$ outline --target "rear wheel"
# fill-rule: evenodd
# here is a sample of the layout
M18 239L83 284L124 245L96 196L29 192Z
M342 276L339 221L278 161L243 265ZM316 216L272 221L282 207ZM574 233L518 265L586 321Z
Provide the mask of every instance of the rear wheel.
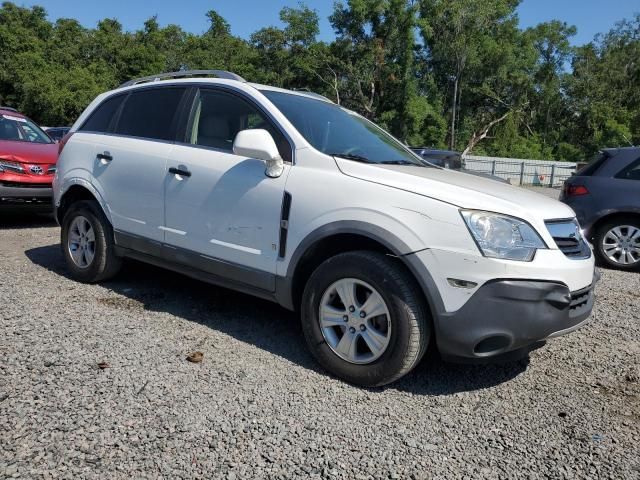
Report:
M597 229L594 240L597 257L601 264L621 270L635 271L640 270L640 221L632 218L621 218L604 223Z
M82 282L91 283L102 281L113 277L120 269L123 260L115 254L115 246L112 228L97 202L88 200L84 200L71 205L64 216L61 231L61 242L63 254L68 268L73 278Z
M359 251L341 254L329 259L319 266L309 279L303 295L302 315L303 329L310 350L321 365L331 373L351 383L364 386L378 386L392 382L409 372L423 356L430 339L430 324L426 306L421 294L413 279L397 259L374 252Z

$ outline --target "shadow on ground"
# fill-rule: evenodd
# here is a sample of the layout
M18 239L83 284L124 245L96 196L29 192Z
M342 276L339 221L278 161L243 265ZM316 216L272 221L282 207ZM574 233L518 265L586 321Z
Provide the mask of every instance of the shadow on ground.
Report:
M233 291L211 285L159 268L132 261L127 263L117 278L101 285L106 288L125 297L120 306L111 297L97 300L118 308L129 308L133 304L150 311L165 312L190 321L199 323L286 359L304 367L324 374L307 350L297 315L284 309L273 303ZM436 355L430 355L408 375L390 387L415 394L432 396L445 395L488 388L510 380L526 370L529 361L527 357L519 361L497 365L459 365L443 363ZM25 254L34 263L62 276L68 276L58 244L26 250Z
M36 228L53 227L57 225L52 213L24 208L18 209L0 206L0 230Z

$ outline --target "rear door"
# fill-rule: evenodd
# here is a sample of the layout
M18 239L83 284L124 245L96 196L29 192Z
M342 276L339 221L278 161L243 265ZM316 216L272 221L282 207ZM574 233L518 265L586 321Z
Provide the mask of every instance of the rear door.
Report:
M148 253L159 253L160 242L164 241L164 187L167 157L175 140L177 119L187 87L158 86L136 89L125 95L118 105L108 134L98 136L94 145L93 177L110 210L114 228L117 233L118 243L141 250L156 246ZM149 243L140 242L141 239L153 241Z

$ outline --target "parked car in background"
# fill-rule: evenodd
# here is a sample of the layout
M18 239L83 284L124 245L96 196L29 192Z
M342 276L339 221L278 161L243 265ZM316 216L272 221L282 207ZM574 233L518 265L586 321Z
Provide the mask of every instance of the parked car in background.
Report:
M70 275L81 282L99 282L116 274L126 256L277 302L299 313L308 348L325 369L350 382L367 386L386 385L409 372L433 344L445 358L482 361L509 352L520 356L538 342L569 333L586 323L593 306L594 259L587 242L583 241L572 210L556 200L520 188L429 166L394 137L362 116L314 94L249 83L229 71L166 73L136 80L97 97L75 123L63 143L54 186L56 218L61 225L62 250ZM578 237L580 252L564 250L566 241ZM207 74L218 78L175 78Z
M61 141L64 136L70 131L70 127L43 127L43 129L53 140L57 142Z
M443 168L455 170L461 170L463 167L461 155L460 153L455 151L424 148L414 148L410 148L416 153L426 160L435 165Z
M35 123L14 109L0 106L0 206L39 206L47 208L51 208L52 192L52 183L55 172L58 153L58 145Z
M426 148L416 148L412 147L411 150L430 163L443 168L454 170L473 175L486 178L508 184L508 181L500 177L493 175L464 168L464 166L461 155L459 152L447 150L442 150Z
M640 271L640 147L603 149L593 160L565 182L560 199L573 208L587 238L593 242L596 255L601 264L624 270Z

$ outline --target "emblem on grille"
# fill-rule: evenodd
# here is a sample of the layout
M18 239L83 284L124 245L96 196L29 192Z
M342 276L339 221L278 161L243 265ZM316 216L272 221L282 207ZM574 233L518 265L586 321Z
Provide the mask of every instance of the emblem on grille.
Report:
M36 165L29 167L30 172L34 174L40 175L44 173L44 171L42 167Z

